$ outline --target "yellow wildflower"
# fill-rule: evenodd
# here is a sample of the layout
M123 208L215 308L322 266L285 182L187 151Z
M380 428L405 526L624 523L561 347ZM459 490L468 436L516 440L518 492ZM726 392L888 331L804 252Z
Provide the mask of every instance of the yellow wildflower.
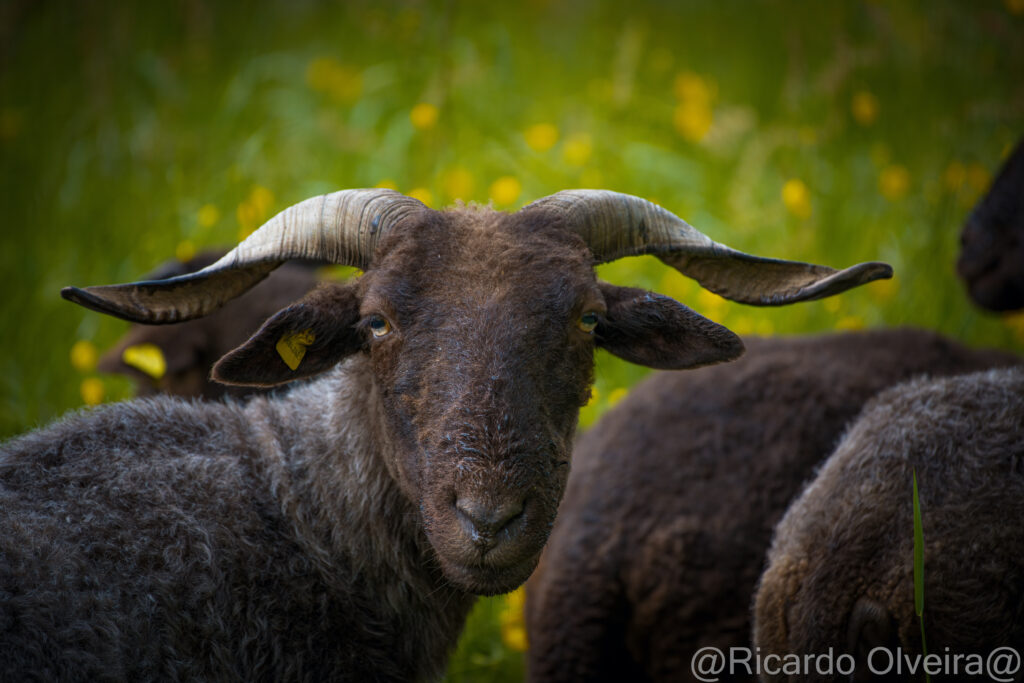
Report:
M339 102L353 102L360 96L362 88L362 78L360 73L352 67L345 65L330 57L321 57L311 61L307 67L306 74L306 81L311 89L327 94Z
M572 136L566 140L563 149L563 158L568 165L575 166L583 166L590 158L592 151L592 143L591 136L585 133L581 133Z
M865 322L861 317L853 315L847 315L838 320L835 326L836 329L842 331L851 331L860 330L865 328Z
M1006 8L1011 14L1018 15L1024 14L1024 0L1004 0L1004 4Z
M220 211L215 205L207 203L203 205L198 212L197 217L199 225L204 228L209 228L216 224L220 218Z
M467 200L471 198L473 193L475 183L472 175L469 171L462 167L457 166L448 170L444 175L442 180L445 193L450 199L460 199Z
M502 639L506 647L513 651L524 652L528 650L528 641L525 626L520 624L502 623L501 628Z
M408 196L418 200L422 202L428 206L432 206L434 202L434 198L432 193L429 189L422 187L418 187L409 191Z
M520 611L525 607L525 589L521 587L505 595L506 608L513 612Z
M257 210L249 201L244 201L237 207L236 214L239 225L238 238L241 240L249 236L260 224L260 218Z
M841 308L841 297L833 296L824 299L823 304L826 311L833 314L838 313Z
M863 126L867 126L875 122L878 116L879 108L879 104L877 98L871 92L862 90L855 93L852 98L851 103L851 112L855 120Z
M810 193L805 183L798 179L790 179L785 182L782 188L781 194L782 200L788 211L793 215L799 218L804 219L809 218L812 212L812 206L810 198Z
M559 138L559 131L555 126L549 123L539 123L529 127L525 130L523 135L528 146L536 152L545 152L554 146L557 142Z
M701 101L683 101L676 106L673 117L673 124L679 134L688 141L696 143L704 139L711 127L714 117L709 103Z
M269 212L273 205L274 201L274 196L271 190L262 186L255 186L250 194L249 200L253 205L261 217L261 221L270 216Z
M269 212L274 202L274 194L268 189L261 186L255 186L247 199L238 206L236 213L240 228L238 234L240 240L245 238L261 225L269 216Z
M528 648L528 644L523 613L525 601L525 590L521 587L505 596L505 605L499 615L499 620L502 639L506 647L516 652L525 652Z
M398 189L396 182L389 178L386 178L379 181L375 186L376 188L396 190Z
M596 405L599 399L600 393L597 386L592 386L590 390L590 396L588 402L586 403L586 407L592 407Z
M102 402L105 394L105 388L103 382L97 378L87 378L80 384L80 394L84 403L91 406L96 405Z
M677 74L673 86L674 94L680 102L695 101L709 103L714 99L715 89L713 85L697 74L687 71Z
M175 256L178 261L183 263L191 260L196 255L196 247L190 240L184 240L179 242L175 249Z
M628 389L624 387L618 387L610 392L608 398L608 406L613 407L628 395Z
M410 119L414 127L420 130L426 130L432 128L436 124L439 117L439 110L435 105L424 102L420 102L414 106L410 112Z
M98 359L98 352L96 347L91 341L85 340L78 340L72 346L70 352L70 362L75 369L81 372L89 372L95 369Z
M710 129L713 121L712 104L715 97L715 87L699 75L685 71L679 73L675 79L673 89L679 102L674 110L673 123L678 133L685 139L691 142L701 142Z
M490 187L489 194L490 198L499 206L506 206L510 205L517 200L521 193L522 189L520 181L512 176L503 176L494 181Z
M874 281L867 290L878 302L886 302L892 299L899 288L899 284L897 278L895 278Z
M882 169L879 176L879 189L882 195L887 199L893 201L901 199L907 195L910 185L910 176L908 171L904 166L896 164L892 164Z

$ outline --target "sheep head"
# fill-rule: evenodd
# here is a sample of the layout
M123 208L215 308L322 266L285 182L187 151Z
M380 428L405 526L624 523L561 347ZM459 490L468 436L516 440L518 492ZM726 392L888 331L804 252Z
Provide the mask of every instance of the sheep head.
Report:
M285 258L327 258L363 267L364 275L345 284L324 284L271 318L250 340L224 357L214 368L214 380L235 384L269 386L325 372L347 357L362 355L371 373L383 431L373 436L393 476L421 515L423 528L448 579L468 591L485 595L507 591L524 582L535 567L564 491L579 408L589 400L595 347L651 367L679 369L730 360L742 354L743 345L736 335L665 296L597 281L593 265L632 253L654 253L727 297L772 305L823 296L891 273L885 264L865 264L840 272L823 267L751 257L715 243L659 207L634 197L593 191L559 193L510 215L478 207L439 212L391 191L345 191L309 201L285 211L219 262L199 273L161 282L65 290L65 297L94 309L135 320L163 322L202 315L251 286ZM289 361L279 347L296 334L300 351Z
M1024 308L1024 141L1021 141L1003 166L986 195L980 200L969 216L961 234L961 250L957 263L958 274L964 280L971 298L978 306L993 311L1009 311Z

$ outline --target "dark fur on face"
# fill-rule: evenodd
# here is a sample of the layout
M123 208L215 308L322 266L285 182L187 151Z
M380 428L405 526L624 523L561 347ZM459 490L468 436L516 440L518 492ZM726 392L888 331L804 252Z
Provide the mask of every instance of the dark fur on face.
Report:
M485 209L465 208L446 212L425 211L399 226L382 242L364 276L347 285L324 286L272 318L250 341L218 362L213 375L218 381L266 386L321 372L349 354L366 353L382 408L381 444L390 472L421 515L424 530L448 579L471 593L500 593L520 585L532 572L554 520L568 477L570 449L580 407L589 399L596 345L628 359L659 367L687 367L736 358L743 349L735 335L667 297L597 282L592 257L580 238L543 216L506 215ZM289 371L273 350L283 334L311 329L315 337L297 371ZM592 330L584 321L585 315L598 322Z
M969 215L961 236L961 251L957 264L957 271L966 283L970 296L979 307L994 311L1007 311L1024 308L1024 141L1021 141L1001 169L988 192Z

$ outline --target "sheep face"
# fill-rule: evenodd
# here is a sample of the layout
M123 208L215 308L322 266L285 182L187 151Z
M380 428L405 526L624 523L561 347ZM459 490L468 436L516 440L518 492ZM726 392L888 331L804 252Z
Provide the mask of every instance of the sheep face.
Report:
M733 334L666 297L600 283L593 274L592 257L580 238L548 222L481 210L458 210L442 213L427 211L398 226L379 246L365 275L346 285L323 286L270 320L249 342L219 361L214 378L235 383L270 384L325 370L349 354L362 354L372 375L382 432L377 437L392 475L421 514L424 531L448 580L467 591L484 595L505 592L521 584L534 569L553 522L568 476L570 449L580 407L589 399L596 345L634 361L657 365L695 365L734 358L743 347ZM311 341L296 372L289 371L273 349L283 334L312 330Z

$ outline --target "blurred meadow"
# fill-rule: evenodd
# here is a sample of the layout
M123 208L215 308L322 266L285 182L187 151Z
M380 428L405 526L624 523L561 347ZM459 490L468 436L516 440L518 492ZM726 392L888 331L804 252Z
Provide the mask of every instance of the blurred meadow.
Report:
M720 241L748 252L843 267L865 260L888 260L898 276L831 299L780 309L758 309L727 303L646 256L599 267L608 281L660 290L746 336L908 325L937 330L969 343L1024 351L1024 316L995 317L972 310L954 273L959 228L1024 127L1024 0L868 2L530 0L522 3L352 1L239 3L202 0L66 3L0 0L0 182L3 186L0 321L0 438L39 426L70 409L131 396L129 382L95 372L96 357L124 332L128 324L69 305L58 297L61 286L133 281L170 257L187 258L203 247L232 245L278 211L306 197L338 189L387 185L441 208L461 198L511 210L561 189L596 186L654 199ZM520 681L525 643L519 593L479 602L449 670L450 681ZM624 396L645 371L600 353L594 401L581 414L584 427Z

